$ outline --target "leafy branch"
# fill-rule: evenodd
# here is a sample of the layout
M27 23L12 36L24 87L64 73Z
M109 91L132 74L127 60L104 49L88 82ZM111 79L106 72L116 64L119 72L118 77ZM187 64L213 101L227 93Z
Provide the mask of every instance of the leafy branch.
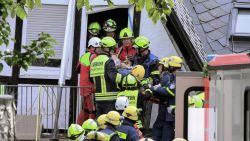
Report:
M166 21L166 16L169 16L171 13L172 8L174 7L174 3L173 0L128 0L129 4L134 5L135 5L136 9L136 11L140 11L145 7L147 11L149 17L155 24L158 20L163 19ZM85 6L87 10L92 10L92 6L89 4L89 0L77 0L77 9L79 10L84 6ZM105 1L109 4L107 5L111 7L115 4L111 1L113 0L103 0Z
M21 67L26 70L28 69L28 65L29 66L38 58L44 58L46 64L48 61L49 57L55 56L54 55L54 51L53 47L56 43L56 41L47 33L42 32L41 34L40 32L38 39L36 40L32 40L30 44L28 45L22 46L22 47L24 50L25 51L20 53L20 52L15 50L11 51L8 49L7 49L3 52L0 51L0 60L3 60L10 66L16 65ZM1 63L0 63L0 70L1 72L3 68L3 64Z

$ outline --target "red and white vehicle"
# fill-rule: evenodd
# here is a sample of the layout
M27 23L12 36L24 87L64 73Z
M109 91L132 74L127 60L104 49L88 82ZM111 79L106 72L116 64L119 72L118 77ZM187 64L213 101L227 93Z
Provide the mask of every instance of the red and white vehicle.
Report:
M176 137L182 137L187 139L190 141L250 141L250 65L250 54L231 54L227 55L215 55L209 57L208 68L208 74L205 78L202 72L178 72L176 80ZM205 91L204 108L188 108L188 96L197 91Z

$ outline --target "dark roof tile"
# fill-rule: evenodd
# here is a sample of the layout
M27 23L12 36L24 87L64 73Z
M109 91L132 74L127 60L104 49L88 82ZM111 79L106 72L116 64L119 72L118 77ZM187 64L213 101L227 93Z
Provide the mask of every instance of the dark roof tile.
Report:
M223 47L224 45L224 47L228 45L228 41L227 43L228 40L226 36L223 37L218 40Z
M203 6L203 4L199 3L200 4L196 4L194 7L194 8L197 14L198 13L199 14L204 12L208 10L208 9Z
M223 49L223 46L217 41L213 41L215 42L210 43L210 47L211 46L213 50L219 50Z
M212 9L217 7L221 5L213 0L208 0L202 4L208 9Z
M227 34L229 29L228 28L227 24L226 26L220 27L218 30L224 34Z
M207 22L213 20L214 18L209 12L205 12L203 13L198 15L198 18L203 22Z
M214 41L215 40L213 40L209 37L207 35L207 42L210 43Z
M216 29L221 27L225 25L226 24L219 19L215 19L209 22L209 23L212 27Z
M225 35L217 30L213 30L215 31L210 32L207 34L209 38L211 38L213 40L217 40L224 36Z
M214 29L210 24L206 23L202 24L204 31L207 32L213 31Z
M233 7L232 3L227 3L229 4L226 4L220 7L225 11L225 12L230 13L232 9L232 5Z
M225 23L228 23L229 21L229 17L230 17L228 13L227 15L220 17L220 20Z
M215 0L216 2L220 4L224 4L231 3L233 1L231 0Z
M227 12L225 12L222 8L218 7L218 8L213 9L209 11L210 14L215 17L220 17L227 14Z
M215 51L214 53L217 54L231 54L232 52L230 47L226 47L220 50Z
M199 2L197 3L202 2L207 1L205 0L196 0L196 2Z

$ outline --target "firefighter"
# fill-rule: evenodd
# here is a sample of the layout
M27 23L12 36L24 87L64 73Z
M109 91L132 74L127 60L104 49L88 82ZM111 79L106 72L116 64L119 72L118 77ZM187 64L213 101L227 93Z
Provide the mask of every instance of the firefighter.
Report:
M123 111L122 116L124 116L124 119L121 126L119 127L117 132L121 141L138 141L139 139L139 134L138 134L136 129L135 129L134 125L138 119L138 112L139 112L137 108L133 106L127 106L129 107L125 108L124 113Z
M169 58L163 58L159 63L159 71L161 75L161 80L160 84L150 87L152 91L154 96L158 97L160 100L161 105L159 105L159 112L156 121L153 126L152 134L153 139L159 141L172 141L174 138L175 134L174 130L175 126L174 127L175 121L174 113L175 107L175 73L181 69L183 61L180 57L176 56L172 56Z
M98 36L100 33L101 27L99 23L97 22L93 22L89 24L88 29L88 34L89 32L88 37L88 39L91 39L93 37L98 37Z
M90 65L91 61L99 54L100 54L101 48L101 41L98 37L94 37L90 39L88 43L88 52L81 56L80 61L81 72L80 73L80 86L82 86L82 88L80 88L80 94L84 103L82 105L82 109L77 119L77 123L80 125L82 125L83 121L84 121L90 118L94 119L95 117L95 112L94 97L93 92L94 94L94 87L93 89L94 84L90 81L89 77Z
M119 73L118 72L115 66L115 64L112 58L111 57L112 52L114 52L114 46L116 45L116 41L111 37L105 37L101 40L102 48L102 53L95 58L92 62L90 68L90 76L93 80L95 84L95 93L96 111L96 115L97 117L101 115L101 114L105 114L109 112L110 111L115 109L115 103L118 92L118 84L120 83L123 76Z
M105 135L105 141L120 141L118 134L116 133L117 129L121 123L121 118L120 114L116 111L111 111L107 113L106 118L106 128L100 131L101 132Z
M70 140L79 141L83 141L85 137L84 134L84 130L80 125L76 124L71 124L69 128L68 129L67 136Z
M145 83L150 83L154 85L159 83L159 72L157 68L158 63L159 61L157 57L149 51L150 42L148 38L143 36L140 36L136 38L134 42L134 47L137 48L137 55L134 62L133 63L141 65L145 68L145 75L144 77L146 81L144 81L144 83L141 83L144 87ZM151 117L152 103L148 102L144 102L143 110L144 108L143 122L148 126L144 126L144 133L148 132L150 129L149 130L150 121ZM146 87L145 89L147 89Z
M116 40L116 36L115 32L117 28L117 25L115 21L111 19L109 19L105 21L103 25L103 30L105 31L106 35L106 36L111 37Z
M95 131L92 131L88 133L85 138L84 141L105 141L105 135L103 133Z
M136 38L134 42L134 46L137 50L138 57L136 59L135 63L143 66L145 70L145 74L144 78L148 78L150 77L155 81L151 81L155 84L157 84L158 82L158 81L154 79L160 78L158 78L159 72L157 67L158 65L159 60L158 59L155 55L150 52L149 48L150 42L148 38L143 36L140 36Z
M123 96L118 96L116 100L115 106L117 113L118 111L121 115L123 113L124 109L128 107L129 105L129 101L128 97L121 95Z
M126 28L125 28L121 30L120 33L119 37L121 41L122 45L118 48L116 49L116 53L117 57L121 60L122 63L124 63L129 66L132 64L133 59L136 54L136 50L133 46L133 37L134 39L133 33L130 29Z
M97 119L97 122L99 131L104 129L105 127L106 129L106 124L105 117L106 119L106 114L104 114L100 115Z
M125 111L123 110L129 106L129 99L127 97L122 95L123 96L119 96L116 101L116 105L114 106L116 106L116 110L121 114ZM141 140L142 137L143 139L143 134L140 130L139 127L143 127L141 121L139 120L138 119L135 125L134 123L134 128L135 128Z
M98 130L98 126L96 121L92 119L89 119L85 121L82 125L82 127L85 131L85 135L86 135L91 131L97 131Z

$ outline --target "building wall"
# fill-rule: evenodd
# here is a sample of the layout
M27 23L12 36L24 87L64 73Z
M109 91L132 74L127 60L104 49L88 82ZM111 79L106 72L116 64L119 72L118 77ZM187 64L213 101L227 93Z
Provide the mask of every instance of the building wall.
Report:
M157 57L161 58L173 55L177 55L177 53L173 44L171 40L162 23L159 21L155 24L149 19L147 13L145 9L143 9L141 13L140 33L140 35L143 35L149 38L151 44L150 45L150 49L154 55L155 54Z

